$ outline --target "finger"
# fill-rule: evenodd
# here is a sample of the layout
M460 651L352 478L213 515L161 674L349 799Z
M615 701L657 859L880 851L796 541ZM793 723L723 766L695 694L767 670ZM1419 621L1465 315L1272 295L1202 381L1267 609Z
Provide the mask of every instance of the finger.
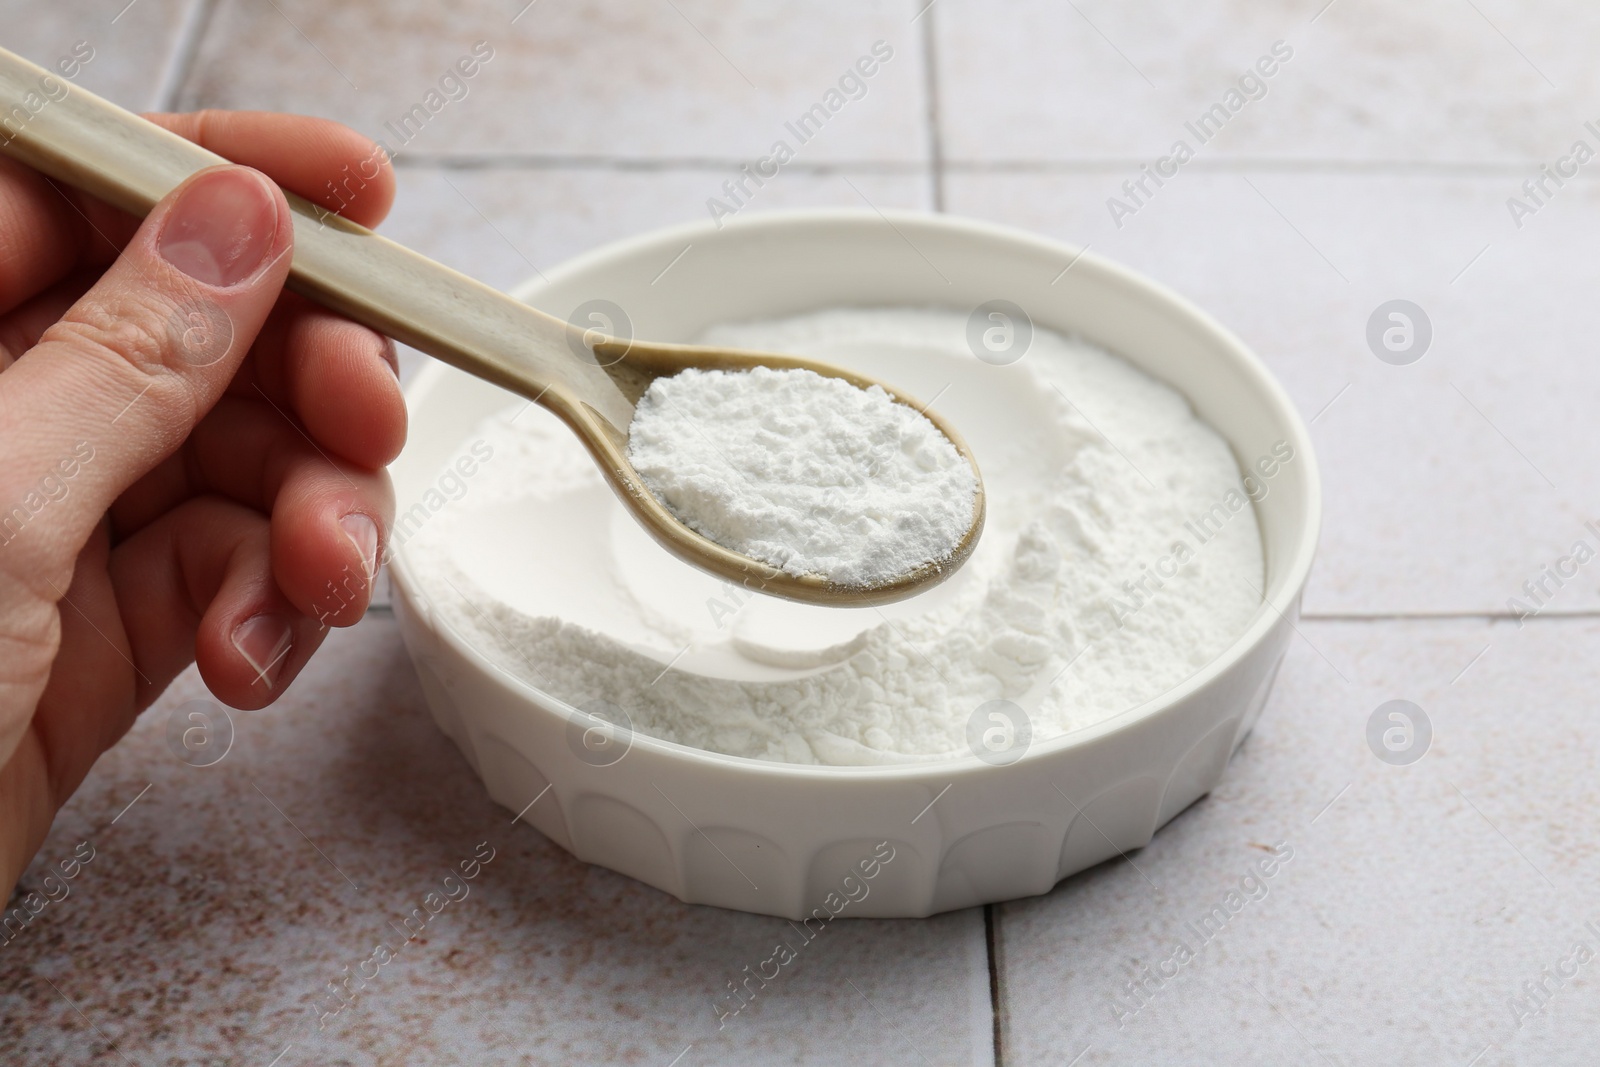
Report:
M318 450L295 425L264 403L226 396L196 429L187 448L159 466L117 501L110 514L119 536L129 536L185 500L213 493L272 517L274 556L278 583L298 609L332 627L357 622L369 603L373 573L393 517L393 494L386 474L342 463Z
M138 709L134 699L139 683L136 650L127 634L114 590L103 578L110 555L109 539L103 530L96 532L79 556L70 587L66 588L57 608L61 629L55 664L71 663L75 669L53 669L33 715L33 725L43 744L58 805L74 792L97 757L120 739L132 725Z
M266 173L284 188L366 227L374 227L386 217L395 195L394 171L383 149L356 131L332 120L270 112L207 110L190 113L151 113L146 118L234 162Z
M359 466L376 468L390 463L403 447L408 417L398 380L395 347L390 339L290 293L284 293L274 307L241 368L228 386L229 393L256 400L266 398L303 424L318 446ZM46 329L62 317L94 282L89 274L74 274L0 318L0 371L38 341Z
M363 225L373 227L383 220L394 200L395 184L392 167L381 147L341 124L313 117L259 112L207 111L189 114L150 114L148 119L231 160L258 169L284 188ZM138 220L93 198L47 180L37 172L10 159L0 158L0 312L6 312L55 283L76 268L108 265L138 229Z
M0 767L0 808L9 814L0 824L0 891L13 887L45 840L59 806L56 792L47 774L45 753L36 732L30 729Z
M113 267L40 341L0 377L0 424L11 428L7 462L0 470L0 509L0 564L23 581L67 576L78 549L115 498L177 448L222 393L274 303L288 272L293 230L281 191L253 170L226 165L198 173L159 203Z
M374 227L385 218L394 200L395 184L392 165L381 147L343 124L315 117L268 112L208 110L190 113L149 113L143 117L231 161L261 171L284 189L364 226ZM138 220L95 199L70 189L56 193L57 201L65 194L68 210L78 217L66 220L87 230L84 263L108 264L135 231Z
M68 274L64 279L25 301L8 313L0 316L0 371L6 368L41 339L45 330L56 322L82 297L98 278L99 274L77 271Z
M56 282L78 265L88 243L99 240L87 218L70 197L38 173L9 158L0 158L0 311L7 311ZM106 245L101 254L114 254L114 246Z
M380 559L393 513L393 496L386 471L361 474L320 462L302 461L287 474L272 511L274 572L284 593L295 606L325 626L344 627L360 621L369 606Z
M230 387L230 392L256 400L266 399L300 422L320 448L360 466L376 469L394 460L404 443L407 415L396 371L397 363L394 345L388 338L291 294L285 294L266 324L247 362L251 374L240 373Z
M190 662L197 662L202 677L219 700L238 708L252 709L264 706L281 694L322 641L325 629L299 611L279 591L272 572L270 526L265 516L212 496L187 502L112 550L109 569L139 674L136 706L147 707Z
M30 714L17 741L0 748L0 809L8 813L0 822L0 884L11 884L43 841L57 810L82 781L97 757L129 728L133 717L129 705L128 670L106 667L107 660L128 658L114 599L105 594L104 583L93 580L106 560L106 540L103 534L90 541L60 606L48 609L58 624L58 649L93 648L85 661L102 669L62 671L51 668L40 692L26 702Z

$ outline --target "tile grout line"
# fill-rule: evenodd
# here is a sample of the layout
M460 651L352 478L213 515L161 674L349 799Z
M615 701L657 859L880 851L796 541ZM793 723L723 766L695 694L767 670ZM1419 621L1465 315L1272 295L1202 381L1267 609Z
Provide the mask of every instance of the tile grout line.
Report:
M201 41L209 26L218 0L192 0L190 8L178 30L171 55L152 104L156 111L171 111L175 109L178 97L191 74Z
M1529 168L1536 169L1541 161L1509 158L1496 161L1407 159L1400 158L1361 160L1304 157L1240 156L1194 160L1185 166L1185 173L1228 174L1257 171L1327 175L1365 175L1407 177L1524 176ZM945 159L944 168L967 173L1101 173L1116 174L1148 164L1149 160L1123 156L1099 156L1059 159L1000 158L994 159Z
M921 28L923 49L924 85L927 104L926 117L932 210L937 213L945 212L944 177L944 166L941 131L939 82L934 21L937 16L930 3L924 11Z
M511 152L443 154L406 153L395 158L397 167L416 170L577 169L658 172L722 172L746 162L732 157L698 156L626 157L595 155L567 155ZM1260 172L1330 176L1436 177L1444 178L1520 176L1540 162L1508 160L1489 164L1460 161L1390 160L1358 161L1324 159L1241 158L1229 160L1196 160L1187 167L1186 172L1216 174ZM1120 174L1149 160L1115 157L1069 160L951 160L944 155L941 142L936 166L941 177L950 173L1072 175ZM929 162L905 159L848 159L825 162L792 161L784 170L824 175L841 171L916 175L930 170ZM1583 183L1597 180L1578 178L1568 182Z
M993 1067L1004 1067L1003 1030L1002 1022L999 971L999 947L997 934L998 918L995 904L985 904L984 909L985 937L988 971L991 1014Z
M424 171L453 170L613 170L627 172L723 172L736 169L749 161L710 156L623 157L592 155L562 155L512 152L491 154L479 153L443 154L405 153L393 158L397 168ZM906 159L853 159L834 162L792 161L784 165L784 171L823 174L840 172L917 175L930 169L925 161Z

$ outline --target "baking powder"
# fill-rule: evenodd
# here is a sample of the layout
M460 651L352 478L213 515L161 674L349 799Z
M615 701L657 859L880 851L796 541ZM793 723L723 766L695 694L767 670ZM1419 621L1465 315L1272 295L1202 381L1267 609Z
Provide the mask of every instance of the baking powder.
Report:
M1094 724L1157 697L1211 662L1240 636L1261 606L1264 557L1248 487L1228 446L1175 391L1100 348L1037 328L1025 358L1004 368L980 362L966 345L966 314L926 309L851 309L712 329L703 343L802 354L847 366L931 399L967 441L982 468L988 507L987 527L971 559L943 585L883 608L843 609L794 604L733 587L674 559L638 529L565 426L541 409L512 406L468 438L492 443L496 462L483 468L470 495L440 513L403 549L437 617L513 675L574 706L601 700L622 708L640 733L722 753L795 763L880 764L968 754L973 714L993 700L1011 701L1029 716L1035 741Z

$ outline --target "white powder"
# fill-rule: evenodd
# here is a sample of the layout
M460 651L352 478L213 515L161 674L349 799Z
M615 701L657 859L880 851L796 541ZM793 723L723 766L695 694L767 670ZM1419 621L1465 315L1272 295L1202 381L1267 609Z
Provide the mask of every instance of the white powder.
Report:
M902 576L927 563L949 559L970 527L977 482L970 465L930 420L877 386L866 389L806 370L757 368L744 372L688 370L653 382L641 399L629 430L628 457L651 492L682 522L718 544L796 575L817 574L843 586L871 586Z
M1093 724L1156 697L1207 664L1235 640L1259 607L1264 568L1258 530L1236 462L1222 438L1195 416L1182 396L1103 350L1039 329L1022 360L1002 368L977 361L966 345L966 315L930 309L836 310L774 322L725 325L708 332L705 343L799 353L839 363L930 398L966 438L984 472L989 520L974 555L947 583L883 608L842 609L793 604L728 586L672 558L636 527L568 430L544 411L512 405L464 442L494 449L463 499L438 512L403 550L439 618L507 670L574 706L602 699L625 710L641 733L723 753L799 763L889 763L968 753L968 722L989 700L1012 700L1030 716L1035 740Z

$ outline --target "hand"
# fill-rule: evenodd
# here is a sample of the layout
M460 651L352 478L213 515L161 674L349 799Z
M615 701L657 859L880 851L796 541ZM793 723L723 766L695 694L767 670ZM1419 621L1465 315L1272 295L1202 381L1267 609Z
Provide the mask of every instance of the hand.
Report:
M366 226L380 222L393 198L394 178L383 153L354 132L324 120L260 113L204 112L151 118L243 166L216 167L190 178L140 222L0 158L0 674L0 891L8 892L42 842L56 813L98 759L191 661L218 699L237 708L260 709L281 695L332 626L352 625L364 613L394 502L383 468L400 450L406 427L392 344L381 336L281 290L292 255L289 207L274 182Z

